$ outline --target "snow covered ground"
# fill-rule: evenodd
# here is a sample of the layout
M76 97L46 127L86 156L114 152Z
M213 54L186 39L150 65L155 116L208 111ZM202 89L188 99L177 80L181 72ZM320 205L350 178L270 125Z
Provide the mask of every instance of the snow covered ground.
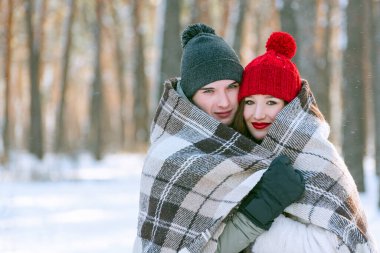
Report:
M49 158L41 164L43 170L52 165L54 161L58 162L61 170L58 181L57 171L52 172L47 177L37 173L33 167L36 163L32 158L23 156L23 161L15 161L13 166L23 166L28 173L15 172L13 176L21 178L20 182L13 182L9 180L10 176L6 173L0 174L0 253L7 253L125 253L132 252L133 240L136 233L138 204L139 180L144 155L111 155L97 164L86 156L79 159L76 164L80 168L72 169L73 164L65 160ZM45 179L52 177L54 181L29 182L25 179L31 176Z
M24 154L13 158L10 167L5 171L0 169L0 253L120 253L131 252L137 224L138 198L140 174L144 158L144 154L119 154L109 155L102 161L96 162L86 155L80 156L73 160L51 156L46 157L43 162L39 162ZM380 245L380 212L376 205L378 197L377 179L374 175L373 161L366 159L366 180L368 187L366 193L362 194L361 198L366 211L370 229L375 237L378 245ZM28 178L39 179L31 183ZM17 182L10 179L18 178Z

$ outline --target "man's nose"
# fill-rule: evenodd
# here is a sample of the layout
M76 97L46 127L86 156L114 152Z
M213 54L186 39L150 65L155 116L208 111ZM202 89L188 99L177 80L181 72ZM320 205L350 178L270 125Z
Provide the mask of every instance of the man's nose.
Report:
M221 107L228 107L230 104L230 100L228 96L225 92L221 92L217 99L218 99L218 105Z

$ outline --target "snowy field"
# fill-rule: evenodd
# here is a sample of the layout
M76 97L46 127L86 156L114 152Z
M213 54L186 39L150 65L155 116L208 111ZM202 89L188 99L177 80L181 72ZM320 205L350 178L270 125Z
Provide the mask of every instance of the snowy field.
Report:
M21 178L20 182L10 182L9 175L3 173L0 184L0 253L120 253L132 253L133 239L136 233L138 204L139 179L143 160L143 155L110 155L102 162L96 163L87 157L80 158L75 164L81 169L69 169L75 165L65 160L58 159L61 172L53 171L49 176L43 175L29 164L37 164L31 159L26 158L21 161L15 161L14 166L25 167L29 175L20 172L12 173ZM51 178L56 181L28 182L24 179L30 176L34 177ZM55 163L57 159L47 158L42 165L43 170ZM63 179L57 181L58 177Z
M0 175L0 253L131 253L137 224L138 198L140 174L144 157L142 154L110 155L100 162L95 162L88 156L76 157L75 162L64 158L48 157L39 163L26 155L20 155L12 160L11 167L8 171L1 170ZM376 238L377 244L380 245L380 213L376 206L377 200L377 179L374 175L373 161L367 159L366 166L366 172L367 192L360 196L366 211L371 232ZM35 182L29 182L28 178L39 179ZM9 179L17 177L17 181Z

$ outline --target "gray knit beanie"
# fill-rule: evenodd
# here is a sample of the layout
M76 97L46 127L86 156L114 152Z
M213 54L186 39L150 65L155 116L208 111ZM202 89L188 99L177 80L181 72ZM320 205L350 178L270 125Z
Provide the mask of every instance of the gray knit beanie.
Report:
M197 90L210 83L220 80L234 80L239 83L241 82L243 69L235 52L222 38L216 35L214 29L204 24L199 23L190 25L182 32L182 41L183 53L181 63L181 80L180 84L185 95L190 99L191 99Z

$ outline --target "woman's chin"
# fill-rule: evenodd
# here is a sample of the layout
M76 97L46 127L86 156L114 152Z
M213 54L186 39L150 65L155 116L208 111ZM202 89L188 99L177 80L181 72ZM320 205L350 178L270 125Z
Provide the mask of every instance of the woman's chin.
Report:
M257 141L260 141L261 142L265 137L267 133L267 131L259 131L257 132L251 133L252 137Z

